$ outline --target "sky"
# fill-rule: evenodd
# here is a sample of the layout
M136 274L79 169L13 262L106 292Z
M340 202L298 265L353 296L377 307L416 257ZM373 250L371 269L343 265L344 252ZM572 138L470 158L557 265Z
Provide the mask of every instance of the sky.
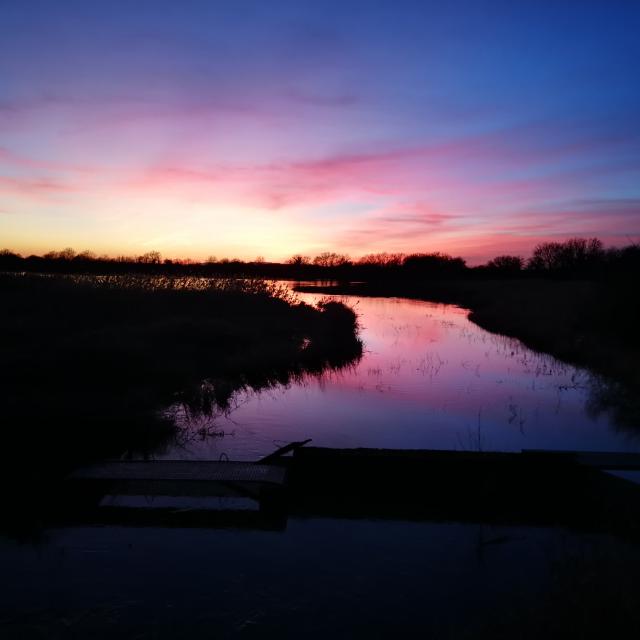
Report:
M640 241L640 6L639 0L377 1L53 0L0 0L0 246L28 254L69 247L114 255L138 255L155 249L167 257L225 257L281 259L335 250L355 257L374 252L449 252L476 264L503 253L528 255L538 242L598 235L608 246Z

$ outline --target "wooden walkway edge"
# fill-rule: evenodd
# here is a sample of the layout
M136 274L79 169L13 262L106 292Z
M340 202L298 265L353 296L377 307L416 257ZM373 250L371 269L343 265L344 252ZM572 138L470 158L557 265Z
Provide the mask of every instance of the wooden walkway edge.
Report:
M239 462L195 461L116 461L107 462L76 470L68 478L73 480L120 481L163 481L178 482L182 481L197 482L232 482L283 485L285 481L286 470L280 466Z

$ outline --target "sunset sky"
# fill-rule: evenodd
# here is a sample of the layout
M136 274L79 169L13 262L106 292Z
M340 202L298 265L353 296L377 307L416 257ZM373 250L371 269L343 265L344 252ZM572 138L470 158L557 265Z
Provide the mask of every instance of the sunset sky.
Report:
M464 256L472 265L504 252L525 255L541 240L597 235L610 245L640 241L640 2L632 0L442 1L340 1L91 0L1 0L0 5L0 245L27 254L68 247L116 255L158 250L167 257L264 257L271 260L332 250L357 256L378 251L444 251Z

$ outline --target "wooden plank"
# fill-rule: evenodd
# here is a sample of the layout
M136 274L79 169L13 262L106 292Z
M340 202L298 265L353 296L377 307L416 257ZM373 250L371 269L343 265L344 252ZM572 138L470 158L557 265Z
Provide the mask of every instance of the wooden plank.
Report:
M166 481L254 483L277 485L284 484L286 471L283 467L242 462L186 461L119 461L103 463L79 469L70 475L70 479L79 480L110 481Z
M304 446L313 440L311 439L307 439L303 441L298 441L292 442L284 446L279 448L275 451L268 455L262 458L257 462L263 464L271 462L283 456L287 453L294 451Z
M105 481L83 480L83 484L95 484L108 485L105 491L112 495L129 496L196 497L247 497L260 501L261 489L267 487L280 489L280 485L258 483L252 482L206 481L153 479L155 480L113 480Z

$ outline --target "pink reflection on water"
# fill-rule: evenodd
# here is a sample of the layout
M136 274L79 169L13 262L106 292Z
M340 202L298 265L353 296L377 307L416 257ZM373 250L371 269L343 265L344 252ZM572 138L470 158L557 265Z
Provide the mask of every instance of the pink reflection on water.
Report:
M589 374L528 349L518 341L484 331L467 319L467 311L454 306L395 298L348 298L342 299L358 311L365 348L364 358L354 367L265 392L244 394L237 398L237 408L228 415L215 418L215 428L226 435L192 441L163 453L163 458L188 457L218 459L222 453L233 459L255 459L290 441L312 438L315 446L421 448L472 450L519 450L525 448L600 450L638 450L638 443L614 429L606 415L590 416L584 408L588 395ZM313 304L322 296L304 293L299 297Z

